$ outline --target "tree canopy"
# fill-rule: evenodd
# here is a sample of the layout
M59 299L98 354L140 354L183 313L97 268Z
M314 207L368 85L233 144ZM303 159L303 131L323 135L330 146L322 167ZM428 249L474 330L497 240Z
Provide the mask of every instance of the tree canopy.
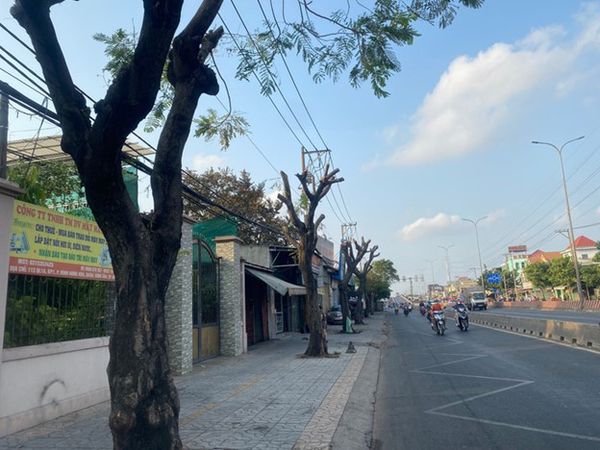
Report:
M371 271L367 274L367 291L369 295L372 295L375 301L380 299L389 298L391 295L391 287L393 283L399 281L399 276L391 260L387 259L381 259L373 262Z
M238 224L238 235L246 244L286 244L282 233L278 233L277 230L282 230L285 223L284 219L278 213L280 206L279 202L267 196L265 190L265 182L254 183L248 171L242 170L237 176L230 168L212 169L202 172L188 170L184 175L184 183L206 197L214 199L240 215L264 226L260 227L243 220L225 216L231 220L235 220ZM184 212L193 219L199 221L224 216L222 212L184 200Z

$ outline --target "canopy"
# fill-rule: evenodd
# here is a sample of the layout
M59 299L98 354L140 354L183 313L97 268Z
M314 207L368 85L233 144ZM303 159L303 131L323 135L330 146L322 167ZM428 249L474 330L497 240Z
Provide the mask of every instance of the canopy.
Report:
M282 295L288 294L289 295L306 295L306 288L303 286L296 285L283 280L271 274L247 267L246 271L261 280Z

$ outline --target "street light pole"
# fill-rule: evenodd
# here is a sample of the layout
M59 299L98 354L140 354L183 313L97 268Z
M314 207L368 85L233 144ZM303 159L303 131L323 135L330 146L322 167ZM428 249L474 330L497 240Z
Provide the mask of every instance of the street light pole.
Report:
M479 238L478 231L478 223L483 220L487 218L487 215L474 220L466 218L462 218L463 221L469 222L473 224L475 229L476 241L478 255L482 284L484 295L485 297L485 282L481 255Z
M572 139L562 144L560 148L551 143L538 141L532 141L533 144L538 144L550 146L556 150L558 154L560 163L563 186L564 190L566 207L569 226L569 238L572 258L574 265L576 277L577 289L580 302L580 309L583 309L584 305L584 297L576 251L575 247L573 226L566 179L563 160L562 156L562 152L566 145L584 138L584 136L580 136L580 137Z
M447 283L449 284L451 281L451 276L449 258L449 249L453 247L454 245L455 244L450 244L452 245L446 246L438 245L438 247L443 249L445 252L445 258L447 277Z

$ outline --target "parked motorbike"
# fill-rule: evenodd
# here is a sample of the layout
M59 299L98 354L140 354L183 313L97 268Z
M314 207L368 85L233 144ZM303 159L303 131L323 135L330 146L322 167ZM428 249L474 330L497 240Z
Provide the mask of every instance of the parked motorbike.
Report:
M464 305L460 304L456 307L457 326L461 331L465 331L465 333L468 329L469 324L469 320L468 316L467 309Z
M433 319L431 323L432 329L439 335L444 335L446 329L444 313L441 311L435 311L433 314Z

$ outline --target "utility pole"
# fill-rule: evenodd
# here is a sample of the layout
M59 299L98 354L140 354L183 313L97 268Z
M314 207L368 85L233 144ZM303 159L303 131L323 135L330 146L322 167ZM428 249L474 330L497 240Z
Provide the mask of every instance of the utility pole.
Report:
M317 188L316 187L316 182L314 174L317 170L315 168L314 163L312 159L312 155L316 154L320 164L320 158L321 154L328 153L331 151L328 149L320 150L316 150L310 151L303 147L301 147L301 163L303 173L307 169L306 158L305 158L308 154L309 162L309 170L311 181L312 179L313 189ZM323 167L318 167L321 169Z
M569 140L562 144L560 148L551 143L538 141L532 141L533 144L538 144L550 146L556 150L558 154L560 163L562 179L564 191L567 214L569 226L569 238L572 258L575 270L578 295L580 302L580 309L584 309L584 300L585 298L583 292L579 267L574 240L573 222L572 221L571 212L567 187L567 183L564 168L562 153L564 147L570 143L583 139L584 135L576 138Z
M449 249L455 246L453 245L455 244L450 244L449 246L445 246L439 245L437 246L445 251L445 260L447 276L447 283L450 284L451 280L450 264L449 259Z
M341 224L341 234L342 242L351 242L353 238L354 238L356 234L356 230L357 222L355 222L351 223Z
M7 163L8 141L8 113L9 101L8 96L4 92L0 92L0 178L7 179Z

